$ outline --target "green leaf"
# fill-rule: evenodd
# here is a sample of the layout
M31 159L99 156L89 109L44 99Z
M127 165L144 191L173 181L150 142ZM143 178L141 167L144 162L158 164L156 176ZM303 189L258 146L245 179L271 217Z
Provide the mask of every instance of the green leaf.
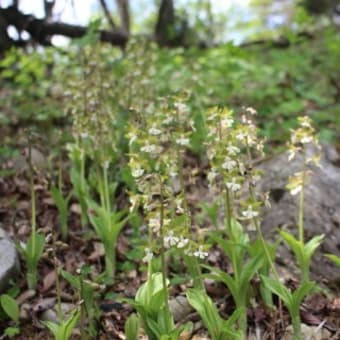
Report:
M292 295L292 302L293 300L292 308L296 314L297 312L298 314L299 308L303 300L308 294L312 292L315 287L315 283L310 281L305 281L300 284L299 288L294 291Z
M333 254L326 254L325 256L335 263L336 265L340 267L340 257L337 256Z
M19 320L19 315L20 313L18 305L15 299L10 296L11 295L4 294L0 296L1 305L2 307L5 312L11 319L17 323Z
M9 338L10 336L10 338L15 336L19 334L20 334L20 329L17 327L8 327L4 330L4 334L6 334Z
M281 298L281 299L285 304L288 308L292 305L292 295L290 291L280 282L276 280L266 277L261 275L261 278L266 287L272 291L275 294Z
M265 259L264 258L264 254L262 253L263 254L259 254L255 257L250 259L249 261L244 267L243 271L241 272L240 281L241 285L245 288L256 273L263 264Z
M212 274L205 274L204 276L208 278L210 278L214 280L221 281L227 286L235 302L237 303L239 299L239 287L238 287L235 279L229 274L224 272L218 268L210 267L211 266L202 265L202 267L206 268L212 271Z
M223 330L229 329L230 330L242 315L247 312L246 308L237 308L233 313L228 319L229 320L224 321Z
M61 327L57 324L53 322L49 321L41 321L41 323L45 325L53 334L56 340L59 339L59 327Z
M71 336L74 328L80 316L80 310L76 310L69 318L65 323L63 335L63 338L59 340L69 339Z
M291 234L285 231L281 230L279 232L281 236L284 240L289 246L294 253L298 262L301 268L305 266L304 249L304 244L298 240Z
M125 324L125 332L126 340L138 340L139 327L139 319L137 315L133 313L133 314L130 315Z
M66 272L68 271L61 270L61 274L64 279L74 288L78 290L80 289L80 286L79 277L71 274L72 273Z
M222 320L218 312L216 307L213 303L209 296L203 291L198 289L192 288L193 289L188 289L187 293L187 297L190 304L199 314L212 339L218 339L219 336L222 329Z
M71 336L74 328L80 316L80 310L75 310L67 320L63 321L59 324L49 321L41 321L53 334L55 338L55 340L68 340Z
M315 251L320 245L322 242L324 238L324 235L316 235L310 240L306 243L304 247L304 251L309 260L310 260L313 255Z

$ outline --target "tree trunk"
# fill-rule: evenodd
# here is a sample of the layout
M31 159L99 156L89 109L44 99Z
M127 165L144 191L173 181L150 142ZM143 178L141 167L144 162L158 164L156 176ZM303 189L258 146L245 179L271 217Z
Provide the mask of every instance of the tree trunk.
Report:
M155 38L159 45L164 46L172 45L174 38L174 28L175 20L174 5L172 0L162 0L159 10L157 23L155 29Z
M127 0L116 0L120 16L121 20L121 26L125 33L128 34L130 33L130 20L129 1Z

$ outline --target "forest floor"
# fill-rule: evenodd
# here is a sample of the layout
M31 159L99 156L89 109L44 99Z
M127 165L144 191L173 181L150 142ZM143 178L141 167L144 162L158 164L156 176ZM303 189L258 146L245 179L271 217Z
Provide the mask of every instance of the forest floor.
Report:
M46 248L54 248L55 256L46 250L39 264L39 283L36 291L28 290L25 276L25 264L21 262L21 274L13 281L19 292L17 299L20 306L20 334L14 339L49 339L50 335L39 320L55 309L57 298L55 265L71 273L87 263L92 268L88 279L93 279L103 271L104 250L99 240L91 229L82 229L79 214L80 209L76 200L72 198L70 204L70 212L68 221L69 235L66 243L57 242L58 236L58 212L49 190L50 174L47 170L48 158L48 151L41 145L37 145L33 155L36 168L35 189L37 196L37 226L46 236L50 235ZM99 295L98 304L100 312L98 323L98 339L124 339L124 322L133 309L128 304L117 302L116 297L134 297L137 290L147 277L139 259L130 259L134 246L131 240L132 230L128 225L120 235L117 250L117 260L120 265L114 285L110 287L99 287ZM17 145L20 154L1 163L1 170L8 174L0 179L0 224L16 242L25 242L31 230L31 208L30 187L24 155L27 151L27 146ZM322 335L315 335L315 339L340 339L340 311L339 284L337 286L338 291L334 291L322 282L323 289L306 300L301 307L301 318L310 333L323 329ZM248 309L249 331L249 339L290 339L285 333L290 323L290 316L280 301L275 301L277 308L270 310L255 299ZM188 160L186 170L189 176L194 169L198 174L189 192L190 200L194 202L205 196L207 188L203 174L202 163L191 156ZM205 281L207 291L217 304L222 315L229 315L234 307L232 298L224 286L207 280ZM177 309L175 319L195 322L196 331L190 339L205 339L207 336L197 314L192 311L185 316ZM66 309L80 302L78 292L74 291L65 280L61 280L61 299ZM229 271L228 262L219 249L214 247L210 251L207 259L209 264ZM187 283L181 282L171 287L171 300L184 294ZM297 278L290 274L289 267L282 271L287 285L292 288L297 287ZM72 188L66 171L68 164L64 163L64 188L66 193ZM8 321L0 321L0 333L8 326ZM179 262L175 271L186 270ZM20 140L19 136L23 131L18 130L15 139ZM75 338L81 337L79 328L76 332ZM254 280L254 290L260 282ZM169 264L169 270L174 268Z

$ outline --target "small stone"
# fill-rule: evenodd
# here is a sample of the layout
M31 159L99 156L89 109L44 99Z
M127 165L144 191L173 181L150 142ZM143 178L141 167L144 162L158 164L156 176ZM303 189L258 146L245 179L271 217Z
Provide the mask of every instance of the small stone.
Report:
M331 338L331 334L327 329L316 327L318 326L309 326L305 324L301 324L301 331L302 337L303 339L316 340L326 340ZM292 340L294 339L293 334L293 329L292 325L291 325L286 328L283 340Z
M12 279L19 273L20 269L18 254L14 243L13 242L6 233L0 226L0 293L5 292L8 287L10 280Z
M174 318L174 321L177 322L183 319L190 314L193 310L193 309L186 299L186 297L180 295L175 298L170 300L169 305L172 314Z
M56 303L52 308L45 310L41 315L41 320L45 321L58 322L58 313L57 311L58 307ZM69 312L75 308L75 305L70 303L61 303L62 316L65 318L67 318L69 314Z

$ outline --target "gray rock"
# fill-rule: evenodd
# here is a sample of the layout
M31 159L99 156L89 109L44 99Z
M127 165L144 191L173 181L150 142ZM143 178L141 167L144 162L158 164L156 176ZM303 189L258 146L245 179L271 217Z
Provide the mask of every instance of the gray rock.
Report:
M303 339L314 340L324 340L331 339L331 334L328 330L321 327L309 326L305 324L301 324L301 331L302 337ZM294 339L292 326L291 325L286 328L285 333L283 337L283 340L292 340Z
M18 274L20 270L18 254L15 246L4 230L0 227L0 293L4 292L8 287L10 280Z
M320 280L335 281L340 278L340 270L323 255L328 252L340 256L340 165L339 161L340 157L335 148L328 146L322 146L321 167L310 167L313 172L308 183L305 188L305 200L304 215L305 237L306 241L316 235L325 234L324 241L313 257L311 271L314 278ZM265 162L260 167L265 174L258 187L260 192L270 192L271 201L271 208L264 208L262 212L262 230L266 238L278 238L277 229L286 230L296 235L298 217L299 195L292 196L286 188L289 176L302 169L302 157L297 157L292 161L288 163L288 154L284 153ZM287 247L282 245L279 249L279 258L288 266L295 262ZM307 150L311 155L313 150Z
M41 316L41 320L46 321L50 321L56 323L59 321L58 318L58 311L57 313L58 307L56 303L53 307L44 311L43 312ZM70 312L75 308L75 305L70 303L61 303L61 308L62 314L65 319L70 316Z
M193 310L186 297L184 296L179 295L169 301L169 306L175 322L182 320L190 314Z

